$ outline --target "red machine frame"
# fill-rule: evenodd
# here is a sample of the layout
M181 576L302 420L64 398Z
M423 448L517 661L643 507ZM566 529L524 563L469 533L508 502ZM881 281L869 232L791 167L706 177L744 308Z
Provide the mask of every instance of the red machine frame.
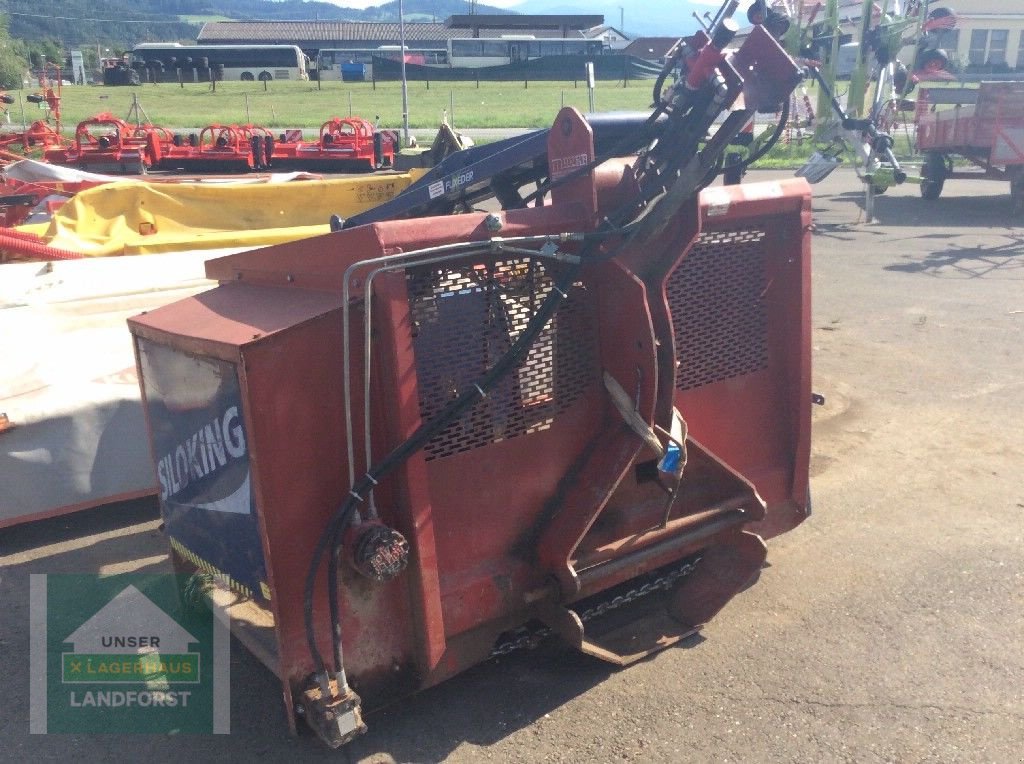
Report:
M380 131L370 121L356 117L342 118L334 117L321 125L317 141L287 140L284 135L274 144L273 161L275 167L321 171L349 172L387 169L393 166L397 139L391 131Z
M63 144L61 113L61 94L62 82L61 69L53 64L47 64L39 75L39 92L29 95L25 98L31 103L46 104L49 114L46 119L33 121L28 127L21 131L0 133L0 161L6 159L15 161L24 157L8 151L19 144L24 155L38 147L45 149ZM9 105L14 103L14 98L6 94L2 94L3 103Z
M149 124L133 125L107 111L80 122L76 127L74 143L66 147L55 147L47 150L44 155L47 161L54 163L102 173L141 174L158 165L165 150L172 142L173 135L164 128Z
M693 633L757 576L767 554L763 538L791 529L809 514L810 390L810 189L802 179L698 191L727 145L757 109L768 110L790 94L800 71L762 27L755 27L735 57L722 54L737 25L716 22L714 32L690 40L689 70L667 102L665 128L654 113L630 138L643 154L596 157L593 127L573 108L562 109L547 136L545 199L496 212L385 220L338 229L328 235L210 261L206 272L219 288L130 319L166 527L179 570L215 573L214 599L229 612L236 635L280 677L291 726L300 714L328 744L338 747L365 729L360 711L437 683L517 643L553 635L593 657L626 666ZM486 180L481 160L430 182L431 199ZM701 147L704 134L742 91L746 99Z
M698 218L677 221L652 247L663 254L652 269L646 250L597 266L579 285L581 331L598 333L586 371L585 393L538 432L435 458L417 453L377 495L382 518L409 538L416 562L409 576L369 589L351 570L343 574L346 661L353 684L370 706L444 679L486 658L502 633L535 617L587 652L624 665L695 631L758 572L766 551L754 529L771 536L799 524L807 512L810 429L809 189L802 180L719 189L706 195ZM303 639L302 584L311 549L346 487L342 351L345 275L354 258L422 249L453 240L488 241L486 213L368 225L315 239L210 261L207 274L225 284L213 291L130 320L137 343L152 343L238 365L265 566L264 596L224 600L238 625L237 634L282 680L290 720L312 666ZM382 274L375 293L374 444L392 443L405 437L422 421L417 353L407 273ZM605 370L630 390L645 421L666 421L674 407L686 413L693 493L683 494L664 525L665 493L643 477L651 458L608 399L600 376ZM704 560L669 597L675 621L660 614L623 630L614 624L604 633L585 632L565 607L638 575L698 554ZM597 226L603 207L623 193L621 164L565 189L551 206L505 212L502 236ZM745 330L758 333L753 351L734 368L705 357L684 390L678 389L673 335L695 317L703 324L690 339L694 352L733 354ZM754 257L757 276L745 289L761 305L751 323L710 325L700 312L747 300L734 289L747 257ZM185 569L217 567L185 545L175 545L175 563ZM330 650L330 623L321 610L314 623L322 651ZM351 299L361 303L365 275L350 280ZM366 349L355 331L351 352L357 362ZM552 156L578 156L580 148L562 146ZM151 376L140 344L140 376ZM694 272L677 277L690 259ZM321 580L315 597L328 596Z
M229 125L214 124L204 127L199 133L187 136L175 135L171 144L165 150L159 163L162 169L220 173L245 172L268 168L272 162L274 147L274 137L267 128L250 124L242 125Z
M982 82L977 89L957 88L921 88L916 116L918 150L924 154L925 162L922 171L921 195L927 199L939 198L945 179L989 178L1009 181L1013 211L1024 214L1024 81L1011 82ZM954 169L953 158L961 156L981 170L963 171ZM945 109L935 109L941 105L953 106Z

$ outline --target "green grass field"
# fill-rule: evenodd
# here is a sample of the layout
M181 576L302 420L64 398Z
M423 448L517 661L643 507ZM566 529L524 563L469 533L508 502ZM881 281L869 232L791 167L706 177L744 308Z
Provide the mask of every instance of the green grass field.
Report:
M197 129L210 124L241 124L249 122L275 129L292 128L315 129L331 117L353 115L373 119L379 114L382 127L401 127L401 88L398 82L367 83L317 82L277 82L267 83L220 82L214 92L209 83L162 84L133 87L72 86L63 88L62 108L65 133L72 133L77 122L105 111L127 119L135 96L150 122L178 129ZM421 141L431 139L445 112L456 128L548 127L562 105L571 105L588 112L590 99L584 81L568 82L480 82L413 82L409 83L409 122ZM652 80L628 82L598 82L594 96L597 111L644 110L650 107ZM801 165L814 149L813 140L782 142L757 164L761 167L788 167ZM907 137L896 134L898 156L907 157L912 154ZM33 104L25 104L26 120L38 119L39 113ZM10 107L11 122L19 123L22 115L19 104Z
M399 82L373 83L324 82L319 89L316 82L269 82L266 91L261 83L219 82L215 93L209 83L163 84L128 87L73 86L63 88L62 111L65 128L72 128L80 121L105 110L123 118L128 115L134 94L152 123L179 128L250 122L274 128L317 128L330 117L356 115L372 120L379 114L382 127L400 127L402 122L401 91ZM409 82L409 118L412 129L436 130L446 109L450 120L456 128L491 127L548 127L561 106L569 104L587 112L589 104L585 81L571 82L481 82L478 89L475 82ZM600 111L645 109L650 106L652 81L634 81L624 88L621 82L599 82L595 92L595 107ZM12 120L20 120L19 106L10 107ZM26 112L30 121L36 112L26 103Z

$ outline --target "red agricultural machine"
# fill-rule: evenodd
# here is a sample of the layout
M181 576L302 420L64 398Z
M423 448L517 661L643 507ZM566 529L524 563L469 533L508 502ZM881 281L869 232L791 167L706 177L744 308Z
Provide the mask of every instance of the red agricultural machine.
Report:
M46 117L32 122L21 130L0 130L0 162L7 160L17 160L35 149L45 149L59 145L64 141L61 132L61 88L62 80L60 68L48 64L39 76L39 90L26 96L26 101L46 110ZM15 99L7 93L0 93L0 109L6 112L8 106L13 105Z
M360 172L391 168L394 163L395 150L398 142L396 133L378 130L373 123L358 117L340 118L335 117L321 125L317 142L302 141L301 134L294 137L284 133L273 147L272 155L275 168L282 168L326 172Z
M653 113L589 119L563 108L549 130L455 153L389 204L334 225L327 235L210 261L206 272L220 287L130 320L172 557L180 570L213 573L213 600L230 615L236 635L281 678L290 726L301 717L329 746L340 746L365 730L362 712L444 680L494 655L557 637L590 656L626 666L695 632L757 575L767 555L763 538L791 529L807 516L810 431L810 195L803 179L709 189L728 144L757 111L774 112L800 79L800 71L771 35L757 26L733 55L722 54L737 28L724 10L709 31L690 38L677 85L662 77Z
M48 149L44 155L46 161L98 173L143 174L149 169L158 165L167 147L171 144L173 137L169 130L149 124L134 125L110 113L105 112L79 123L76 129L74 143L68 146L58 146Z
M273 158L274 146L274 136L265 128L253 125L226 125L215 124L204 127L198 134L193 133L186 136L179 134L174 135L171 144L160 158L161 169L194 172L226 173L245 172L269 168Z

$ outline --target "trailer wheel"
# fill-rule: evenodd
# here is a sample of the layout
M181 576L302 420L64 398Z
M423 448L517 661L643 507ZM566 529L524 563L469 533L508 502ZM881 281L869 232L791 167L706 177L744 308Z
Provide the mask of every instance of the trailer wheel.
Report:
M1011 176L1010 183L1011 211L1013 215L1024 215L1024 172L1014 172Z
M946 160L943 154L938 152L927 152L922 169L922 180L920 186L921 197L928 200L938 199L942 191L947 174Z
M267 71L262 71L258 76L259 81L264 82L273 80L273 77L271 73Z
M931 10L928 14L927 19L930 20L955 16L955 12L950 7L939 7Z
M240 76L241 81L251 82L256 80L253 73L248 71L243 71Z
M927 74L948 70L949 60L946 54L942 50L934 49L923 51L915 62L915 70Z

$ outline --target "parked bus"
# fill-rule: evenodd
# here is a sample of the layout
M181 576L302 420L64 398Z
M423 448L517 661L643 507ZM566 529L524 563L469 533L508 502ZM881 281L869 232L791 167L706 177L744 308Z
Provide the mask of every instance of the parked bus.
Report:
M130 66L140 73L141 80L159 82L178 81L179 77L187 81L209 81L212 73L219 80L231 81L308 80L309 59L298 46L290 45L182 45L178 43L141 43L132 48L129 60Z
M531 60L547 56L578 55L601 55L604 51L603 41L578 38L536 38L525 36L510 36L498 38L465 38L451 39L447 41L448 59L451 67L480 67L501 65Z
M401 61L401 45L384 45L374 48L336 49L320 49L317 59L317 75L324 81L333 80L370 79L372 75L372 59L376 57L397 61ZM405 63L441 66L448 64L448 52L443 48L411 48L406 46Z
M418 64L436 67L475 68L504 65L550 56L577 55L594 56L604 54L603 41L578 38L536 38L529 36L509 36L498 38L463 38L446 40L446 48L406 48L405 61L409 64ZM374 57L401 61L401 47L397 45L384 45L376 48L342 49L320 49L318 59L318 72L322 80L356 79L372 78L372 62Z

